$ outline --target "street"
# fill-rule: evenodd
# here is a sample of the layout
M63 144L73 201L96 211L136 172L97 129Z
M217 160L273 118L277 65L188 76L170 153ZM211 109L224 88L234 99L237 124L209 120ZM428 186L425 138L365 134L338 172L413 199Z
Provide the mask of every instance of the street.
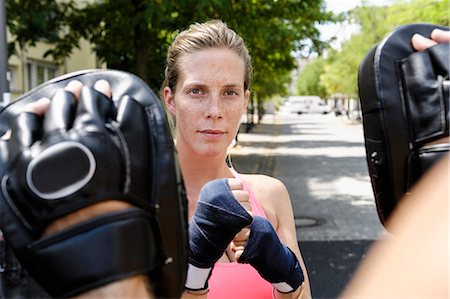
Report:
M332 114L323 115L317 114L305 114L299 115L282 112L276 115L266 115L261 124L257 125L251 133L239 133L238 145L230 151L234 167L241 173L262 173L273 176L284 182L290 194L294 211L298 238L303 257L307 266L314 298L336 298L348 282L361 259L373 241L387 235L377 216L365 159L364 139L361 123L349 120L343 116L337 117Z

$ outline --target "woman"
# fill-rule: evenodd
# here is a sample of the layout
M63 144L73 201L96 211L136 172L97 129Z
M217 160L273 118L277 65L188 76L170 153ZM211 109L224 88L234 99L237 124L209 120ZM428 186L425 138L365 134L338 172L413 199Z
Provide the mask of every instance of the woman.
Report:
M239 174L226 164L227 149L234 139L239 127L242 114L246 111L250 93L250 84L252 72L251 59L242 38L220 21L212 21L201 24L194 24L177 36L168 50L166 70L161 95L168 113L169 121L173 124L174 136L189 202L189 220L194 215L201 188L209 181L221 178L227 178L234 195L250 213L268 219L282 243L294 252L300 263L305 275L304 283L295 290L286 294L276 292L276 298L310 298L310 289L305 267L298 246L292 208L288 192L285 186L278 180L269 176L252 174L245 175ZM239 233L215 265L209 280L209 293L205 290L185 292L184 297L233 298L272 298L275 291L269 283L265 281L251 265L235 263L245 250L245 245L251 232L246 228Z
M226 182L225 197L235 210L224 210L231 215L237 210L250 226L239 226L225 243L222 235L217 236L225 246L218 251L219 255L215 257L209 269L200 289L195 291L191 288L182 295L187 298L310 298L309 282L297 243L293 213L288 193L284 185L276 179L261 175L242 175L227 166L225 161L228 147L235 138L242 115L246 110L250 94L251 64L250 57L242 39L222 22L214 21L201 24L196 24L178 35L169 49L167 61L166 76L162 90L163 100L169 115L174 121L174 136L189 202L190 232L199 217L204 215L215 228L221 220L214 214L200 215L199 203L205 198L204 186L210 186L219 179L227 179L218 182ZM140 298L151 297L148 278L142 275L137 275L82 294L81 298L117 297ZM112 200L90 206L58 219L48 226L45 233L50 234L105 213L129 208L128 204ZM40 115L45 115L51 100L44 98L26 107L28 111ZM79 100L82 86L80 81L72 81L64 88ZM101 79L93 87L111 99L111 93L109 83ZM211 252L200 246L198 254L210 258ZM188 236L195 241L195 231ZM190 261L194 254L191 246ZM213 229L209 233L216 234L217 230ZM191 287L188 280L186 286Z

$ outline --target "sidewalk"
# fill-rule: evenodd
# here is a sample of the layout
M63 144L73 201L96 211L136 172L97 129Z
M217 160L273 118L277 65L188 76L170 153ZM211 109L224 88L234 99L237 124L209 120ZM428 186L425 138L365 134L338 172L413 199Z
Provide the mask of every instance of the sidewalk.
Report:
M276 153L276 138L280 133L280 127L276 126L279 122L277 114L266 114L259 124L255 125L249 133L245 133L245 124L241 124L240 132L238 135L238 142L232 147L228 151L231 157L232 163L239 172L246 173L255 173L273 176L274 165L273 164L273 157ZM350 119L345 116L338 116L334 121L339 124L348 126L361 125L361 121Z
M279 133L273 125L277 123L277 116L273 114L269 114L264 116L260 124L255 125L249 133L245 133L245 124L241 124L240 132L238 135L238 141L229 151L232 163L237 171L243 173L255 173L273 176L274 164L274 152L276 148L276 142L273 141Z

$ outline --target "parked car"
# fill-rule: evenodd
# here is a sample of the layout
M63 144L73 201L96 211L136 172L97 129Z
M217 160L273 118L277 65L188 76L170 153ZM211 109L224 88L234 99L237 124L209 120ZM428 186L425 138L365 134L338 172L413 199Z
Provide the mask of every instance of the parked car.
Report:
M324 102L322 100L319 96L290 96L288 102L289 100L289 105L291 113L295 113L299 114L306 113L317 113L326 114L331 112L332 108Z

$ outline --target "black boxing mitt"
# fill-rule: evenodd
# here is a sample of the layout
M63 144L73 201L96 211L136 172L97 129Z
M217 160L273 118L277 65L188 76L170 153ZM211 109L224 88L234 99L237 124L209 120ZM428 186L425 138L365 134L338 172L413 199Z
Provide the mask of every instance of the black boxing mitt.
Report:
M450 117L449 108L449 92L450 44L442 43L418 53L412 46L411 41L412 36L417 33L429 38L433 29L449 30L448 27L431 24L409 24L398 27L370 50L361 62L358 74L358 85L361 104L367 161L378 214L381 221L384 225L400 201L423 174L441 158L449 152L450 146L448 141L435 144L435 140L448 138Z
M69 297L126 277L138 274L161 275L166 261L171 260L164 242L159 217L161 185L154 184L158 166L154 142L151 131L159 128L152 126L154 119L149 118L149 107L127 95L123 95L114 102L90 87L84 86L78 104L71 93L59 89L52 98L50 107L43 119L27 112L17 113L10 120L11 138L1 141L0 171L1 229L19 260L39 284L53 297ZM43 236L44 229L56 219L96 203L111 199L121 200L132 204L132 208L102 215L53 234ZM169 296L173 291L160 292L160 296Z

